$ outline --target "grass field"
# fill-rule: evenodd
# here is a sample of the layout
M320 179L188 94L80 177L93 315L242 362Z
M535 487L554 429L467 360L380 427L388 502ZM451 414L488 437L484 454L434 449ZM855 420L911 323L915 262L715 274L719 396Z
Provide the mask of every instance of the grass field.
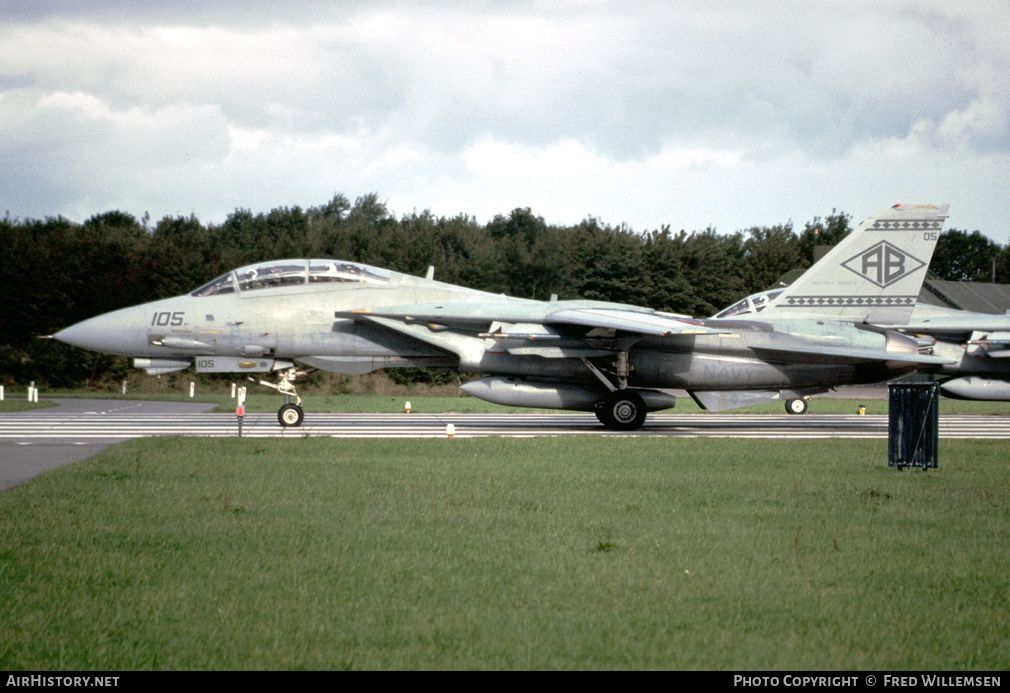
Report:
M900 472L886 467L886 441L767 441L582 437L578 438L432 440L328 440L148 439L120 445L93 459L56 470L0 495L0 669L714 669L1005 670L1010 664L1010 469L1005 442L941 441L939 470Z
M30 402L26 399L6 399L0 402L0 413L16 412L37 409L49 408L55 406L52 402L41 400L38 403Z

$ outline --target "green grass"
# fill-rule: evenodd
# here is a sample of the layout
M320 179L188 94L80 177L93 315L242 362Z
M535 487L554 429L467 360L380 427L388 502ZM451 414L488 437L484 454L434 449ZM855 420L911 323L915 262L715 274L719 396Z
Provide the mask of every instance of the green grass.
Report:
M900 472L886 467L886 441L767 441L581 437L514 440L147 439L116 446L97 458L49 472L0 496L0 670L265 669L854 669L1003 670L1010 666L1010 473L1005 442L941 441L939 470Z
M53 402L42 400L38 403L30 402L25 398L21 399L11 399L7 398L0 402L0 413L7 413L49 408L56 406Z

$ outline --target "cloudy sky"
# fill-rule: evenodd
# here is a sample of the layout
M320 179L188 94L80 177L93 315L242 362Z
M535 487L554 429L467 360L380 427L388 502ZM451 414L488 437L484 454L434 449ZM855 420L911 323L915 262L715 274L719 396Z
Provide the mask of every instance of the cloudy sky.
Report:
M838 209L860 220L895 202L950 202L949 227L980 231L1003 244L1010 239L1010 4L1005 0L689 0L622 2L559 0L491 0L463 2L196 0L36 0L0 4L0 212L20 219L62 215L78 222L113 208L140 216L195 215L206 223L222 221L236 207L264 213L277 206L317 206L341 192L351 200L374 191L397 216L427 209L440 216L470 215L482 222L525 206L550 223L574 224L588 217L638 230L715 228L722 232L793 221L797 226Z

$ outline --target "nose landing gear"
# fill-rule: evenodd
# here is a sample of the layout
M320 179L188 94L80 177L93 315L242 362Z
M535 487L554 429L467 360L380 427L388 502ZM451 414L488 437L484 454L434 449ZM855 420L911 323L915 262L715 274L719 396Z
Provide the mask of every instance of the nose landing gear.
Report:
M295 404L287 403L282 406L278 412L278 420L282 427L295 427L300 426L304 419L304 412L300 404Z
M301 371L293 367L282 371L279 375L279 382L276 384L250 377L249 379L261 385L275 389L285 397L285 403L278 411L278 421L282 427L297 427L301 425L304 419L304 411L302 407L302 399L298 396L294 380L299 377L306 375L312 371ZM296 403L290 402L293 397Z
M794 398L786 401L785 406L787 413L794 415L802 415L807 411L808 403L805 398Z

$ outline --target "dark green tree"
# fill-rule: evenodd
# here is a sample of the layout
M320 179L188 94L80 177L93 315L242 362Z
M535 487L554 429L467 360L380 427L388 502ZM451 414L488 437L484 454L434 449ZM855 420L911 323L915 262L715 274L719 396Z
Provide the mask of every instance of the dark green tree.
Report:
M793 232L791 223L769 227L753 227L746 232L748 236L743 244L742 277L744 290L751 294L769 289L787 272L804 266L798 238Z
M213 246L209 231L193 215L189 217L165 217L156 224L152 232L148 249L143 261L150 300L177 295L191 291L231 268L222 266L224 262L220 249Z
M691 285L691 307L683 312L698 317L709 317L750 293L744 288L741 269L743 253L743 234L720 235L711 227L703 231L696 231L689 235L683 230L678 236L678 241L683 246L681 252L684 275Z
M998 260L1003 252L1003 248L977 230L970 233L955 229L950 229L940 234L929 270L942 279L953 281L968 281L991 282L993 278L994 262Z
M815 254L816 248L820 246L834 246L847 236L851 231L849 215L832 210L830 214L823 219L817 217L806 223L803 231L799 237L799 243L800 251L804 264L796 269L809 267L816 261Z
M652 287L649 307L664 311L685 314L689 314L696 306L693 296L693 289L685 274L684 242L672 235L668 226L664 226L660 231L653 231L645 237L643 250L646 267L650 277Z
M642 238L624 227L616 228L602 224L594 218L589 218L580 223L571 234L570 252L575 293L581 298L639 305L649 305L652 297L652 284L644 254Z

